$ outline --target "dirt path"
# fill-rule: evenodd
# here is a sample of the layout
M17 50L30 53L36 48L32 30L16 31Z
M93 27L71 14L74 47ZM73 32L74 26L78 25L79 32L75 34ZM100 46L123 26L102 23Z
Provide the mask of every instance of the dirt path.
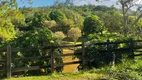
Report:
M72 65L68 65L64 66L63 72L77 72L77 68L79 64L74 64ZM63 57L63 61L64 63L69 62L78 61L77 57L76 60L75 58L74 60L72 56L66 56L68 57ZM65 54L74 53L74 51L69 49L63 49L63 53Z

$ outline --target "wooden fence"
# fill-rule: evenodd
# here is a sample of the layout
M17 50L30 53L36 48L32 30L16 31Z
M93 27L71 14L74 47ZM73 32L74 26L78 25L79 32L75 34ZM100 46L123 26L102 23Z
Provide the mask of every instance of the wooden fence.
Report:
M84 57L86 56L84 56L87 52L86 50L85 52L85 47L88 45L83 42L82 43L82 44L73 45L61 46L52 46L46 47L46 49L50 49L51 51L51 55L49 56L44 56L30 57L18 58L12 59L12 52L15 51L25 51L36 50L32 48L16 49L10 47L12 46L7 46L7 49L4 49L0 50L0 52L6 52L7 54L7 55L6 59L1 59L0 61L0 65L2 61L6 63L6 69L4 70L0 70L0 73L4 73L7 74L7 78L11 78L11 74L14 72L19 72L27 70L39 70L40 68L51 67L51 72L54 72L55 67L63 66L65 65L76 64L80 64L80 63L82 64L82 68L84 68L85 62L86 61ZM124 41L114 42L110 42L108 39L107 42L97 43L92 45L99 46L106 46L106 49L104 50L98 51L101 52L108 52L123 51L131 50L132 57L137 56L142 56L142 54L135 54L135 52L140 52L138 53L142 52L142 40L136 40ZM81 47L82 53L80 56L81 56L81 60L79 61L70 62L66 63L59 64L55 64L54 61L55 58L61 56L59 57L70 56L74 56L74 53L68 54L55 55L54 52L55 49L58 48L68 48L70 47ZM47 66L37 66L39 65L30 67L14 68L12 70L11 66L11 63L14 61L21 61L36 60L41 60L44 59L49 59L51 60L51 64ZM110 46L108 45L119 45L122 44L130 44L130 46L125 48L121 48L113 49L110 50L108 47Z

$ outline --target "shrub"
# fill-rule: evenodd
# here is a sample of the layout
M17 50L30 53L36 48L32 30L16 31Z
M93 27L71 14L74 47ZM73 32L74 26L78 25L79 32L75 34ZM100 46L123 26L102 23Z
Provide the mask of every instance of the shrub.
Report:
M65 36L63 32L62 31L59 31L55 32L55 35L58 41L61 42L61 40L65 38Z
M70 39L71 38L75 43L77 41L80 36L81 38L81 30L78 28L72 28L68 31L68 35Z

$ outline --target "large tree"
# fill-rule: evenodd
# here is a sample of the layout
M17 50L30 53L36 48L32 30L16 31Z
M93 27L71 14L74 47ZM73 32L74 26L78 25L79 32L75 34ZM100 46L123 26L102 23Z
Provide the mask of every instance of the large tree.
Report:
M7 0L9 1L5 0L2 0L0 6L0 38L3 40L8 40L15 37L16 33L15 29L14 28L14 22L19 19L19 22L21 20L23 20L21 19L20 19L21 16L22 15L21 13L14 13L19 11L16 10L17 6L16 0L9 0L11 1ZM19 17L16 16L20 15Z
M129 31L129 26L131 28L132 27L136 25L136 24L142 16L142 5L139 3L142 1L138 0L118 0L118 1L120 4L122 9L123 19L123 25L124 29L122 30L124 30L124 34L126 34L127 35ZM135 9L135 12L136 16L135 14L136 17L134 21L130 24L128 24L129 11L133 9Z
M66 19L66 17L64 13L59 10L54 10L56 11L53 11L49 14L49 18L50 16L51 20L54 20L58 23L62 23L62 21Z
M123 31L121 30L123 25L122 24L122 16L119 11L112 9L113 10L108 10L104 12L103 11L99 11L95 13L96 15L100 17L100 19L104 22L104 26L105 30L109 31L111 33L120 33Z
M104 24L98 16L94 15L87 17L84 22L84 24L83 31L85 35L89 35L89 34L102 32L103 27L103 23Z

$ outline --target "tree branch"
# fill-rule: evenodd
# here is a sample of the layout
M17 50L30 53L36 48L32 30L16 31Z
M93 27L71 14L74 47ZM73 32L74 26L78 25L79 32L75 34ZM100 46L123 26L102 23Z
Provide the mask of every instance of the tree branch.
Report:
M142 16L142 12L138 17L132 24L133 27L139 20Z

